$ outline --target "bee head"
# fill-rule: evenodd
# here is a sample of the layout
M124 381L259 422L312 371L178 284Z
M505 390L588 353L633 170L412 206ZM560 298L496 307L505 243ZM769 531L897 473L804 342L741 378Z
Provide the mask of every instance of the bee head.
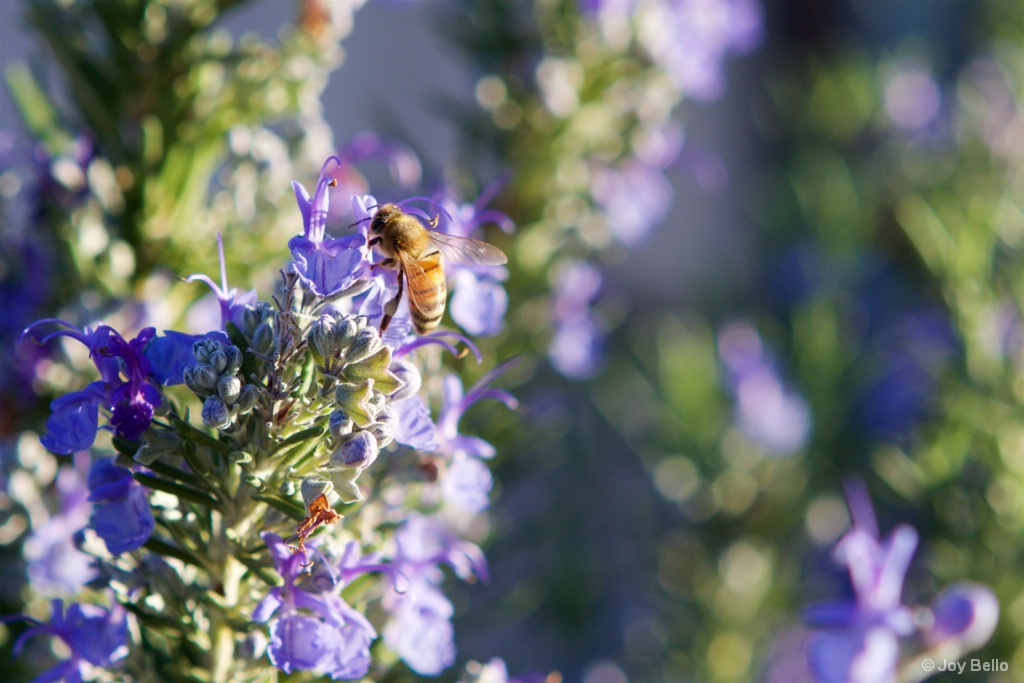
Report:
M386 225L392 218L401 212L395 204L389 203L379 207L372 220L370 227L370 231L375 234L381 233Z

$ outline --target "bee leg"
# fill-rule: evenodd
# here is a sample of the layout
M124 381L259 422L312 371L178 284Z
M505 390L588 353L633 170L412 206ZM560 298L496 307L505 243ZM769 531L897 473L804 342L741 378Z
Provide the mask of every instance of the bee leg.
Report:
M402 269L398 269L398 293L394 298L385 304L384 309L384 314L381 322L380 331L381 335L385 332L391 321L397 311L398 305L403 293L403 279L404 273Z

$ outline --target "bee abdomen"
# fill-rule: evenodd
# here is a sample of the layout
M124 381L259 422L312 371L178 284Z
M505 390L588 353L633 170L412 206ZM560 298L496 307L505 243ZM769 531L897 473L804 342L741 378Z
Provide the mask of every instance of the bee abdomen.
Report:
M446 287L442 276L439 286L424 288L411 295L423 304L424 311L419 310L415 307L410 307L411 318L418 334L425 334L437 327L444 314L446 302Z

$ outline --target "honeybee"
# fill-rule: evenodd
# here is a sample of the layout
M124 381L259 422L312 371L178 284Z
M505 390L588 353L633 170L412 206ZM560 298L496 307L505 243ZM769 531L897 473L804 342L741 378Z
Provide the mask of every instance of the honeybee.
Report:
M410 314L416 330L421 335L433 330L442 318L446 303L446 282L442 262L487 265L501 265L507 263L506 255L497 248L479 240L451 235L427 229L416 217L405 213L395 204L389 203L379 207L370 224L368 246L377 248L386 257L379 265L386 267L396 267L398 271L398 295L386 305L380 332L386 329L396 311L403 292L403 279L407 281ZM435 217L427 223L432 228L436 228L439 217Z

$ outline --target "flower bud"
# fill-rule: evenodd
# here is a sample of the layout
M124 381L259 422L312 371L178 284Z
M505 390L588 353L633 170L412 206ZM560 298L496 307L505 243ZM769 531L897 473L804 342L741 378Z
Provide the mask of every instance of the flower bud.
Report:
M371 414L375 417L378 412L386 405L386 398L384 394L378 391L372 392L367 401Z
M210 353L208 362L218 374L222 374L227 366L227 356L222 348Z
M295 486L294 482L290 479L286 479L279 487L279 491L282 495L290 497L295 494Z
M256 405L259 398L259 390L256 385L250 384L246 384L242 387L236 403L236 407L240 414L244 415L251 411Z
M335 319L337 324L335 341L337 349L342 350L347 349L355 338L359 330L355 318L339 317Z
M225 375L220 378L217 385L217 393L226 405L230 406L236 402L240 395L242 387L241 381L239 377L232 375Z
M366 431L361 431L353 434L332 453L330 460L330 466L335 468L350 467L364 469L374 462L379 452L379 446L374 435Z
M329 430L333 438L340 439L345 437L352 433L354 426L353 421L343 411L336 410L331 413L329 420Z
M242 318L243 331L247 337L252 337L257 327L262 321L262 317L259 311L252 306L247 305L244 310Z
M345 359L347 363L356 363L374 354L381 348L382 344L376 328L370 327L365 327L359 331L346 352Z
M253 344L255 349L261 353L265 353L269 351L273 345L274 339L274 332L272 326L267 322L263 322L258 325L253 335Z
M378 421L367 427L366 431L374 436L379 448L383 449L393 441L393 430L392 425L386 422Z
M313 502L322 495L329 494L334 488L332 482L323 479L315 478L307 478L302 480L300 487L300 491L305 505L308 510Z
M198 362L203 363L208 363L208 359L210 355L221 347L221 343L212 339L200 339L193 344L192 349L192 353Z
M208 394L216 389L218 379L218 374L212 366L204 363L191 366L192 370L192 378L194 383Z
M223 373L226 374L236 374L241 367L243 360L243 356L241 351L237 346L232 345L222 348L227 358L227 363Z
M210 393L210 391L199 384L195 377L195 370L197 366L189 366L184 369L183 376L184 382L192 392L201 397L204 397Z
M335 341L337 334L337 323L334 316L325 314L316 320L311 327L307 337L308 344L322 359L333 358L336 350Z
M202 418L205 424L213 429L222 429L228 427L231 422L230 412L224 402L218 396L212 395L205 400L202 410Z
M391 399L394 401L404 400L417 394L422 384L422 377L417 367L412 363L405 359L393 359L389 368L390 372L396 376L404 384L391 394Z
M379 422L387 423L393 430L398 428L399 424L399 415L395 409L389 405L386 405L380 409L375 417L376 421Z

